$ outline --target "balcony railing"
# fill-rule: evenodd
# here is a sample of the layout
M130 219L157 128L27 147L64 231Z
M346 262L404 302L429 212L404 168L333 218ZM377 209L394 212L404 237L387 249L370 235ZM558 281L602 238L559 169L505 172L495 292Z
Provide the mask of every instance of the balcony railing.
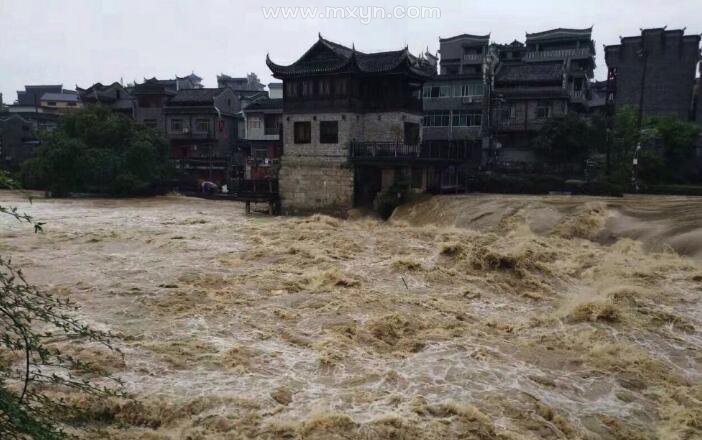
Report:
M586 95L585 90L581 90L577 91L576 90L572 90L569 92L572 99L577 101L581 101L586 99Z
M484 55L482 54L464 54L462 59L463 63L472 64L482 64L482 63L484 59Z
M179 131L173 130L169 130L167 134L170 139L215 139L216 137L214 130L202 131L197 131L185 130Z
M349 155L351 160L367 161L461 161L470 159L473 146L467 142L438 142L426 141L420 144L408 144L400 142L351 142L349 150Z
M526 60L542 60L559 59L579 57L584 57L593 56L589 48L572 48L570 49L564 49L527 52L525 56Z

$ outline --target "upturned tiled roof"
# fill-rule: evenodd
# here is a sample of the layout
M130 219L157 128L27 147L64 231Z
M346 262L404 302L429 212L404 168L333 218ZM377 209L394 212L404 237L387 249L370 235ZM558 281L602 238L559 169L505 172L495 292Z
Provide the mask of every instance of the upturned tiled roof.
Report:
M501 83L557 82L562 80L564 65L562 61L556 62L540 63L503 64L499 67L495 77L495 82Z
M326 73L332 73L347 70L355 70L366 73L374 73L389 72L399 68L406 68L407 72L426 77L431 76L434 72L434 67L427 62L410 54L407 48L400 50L367 54L325 39L320 36L318 41L294 63L287 66L275 64L267 55L266 63L276 77L280 77Z
M283 105L283 99L281 98L275 99L263 98L257 100L246 107L245 111L256 110L260 110L281 109L282 111Z
M41 96L41 100L50 101L79 102L79 95L72 93L45 93Z
M478 44L488 44L490 39L490 34L484 35L461 34L451 37L443 38L439 38L440 43L444 42L448 42L461 40L465 40L466 42Z
M539 40L548 40L566 38L591 38L592 31L592 27L583 29L562 28L558 28L540 32L532 33L526 33L527 43Z
M214 99L224 91L224 89L218 88L202 88L198 89L185 89L181 90L171 99L170 104L173 105L195 105L200 104L205 105L213 103Z

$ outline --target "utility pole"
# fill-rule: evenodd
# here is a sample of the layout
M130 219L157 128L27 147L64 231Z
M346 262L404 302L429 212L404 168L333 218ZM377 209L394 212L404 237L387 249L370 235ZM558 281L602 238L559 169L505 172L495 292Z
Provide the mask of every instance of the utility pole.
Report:
M642 34L642 46L637 54L642 60L642 71L640 87L639 106L637 120L637 143L635 147L633 161L632 183L635 192L639 192L638 173L638 161L641 148L641 134L643 118L643 113L645 90L645 85L647 69L647 64L648 52L645 47L645 38Z

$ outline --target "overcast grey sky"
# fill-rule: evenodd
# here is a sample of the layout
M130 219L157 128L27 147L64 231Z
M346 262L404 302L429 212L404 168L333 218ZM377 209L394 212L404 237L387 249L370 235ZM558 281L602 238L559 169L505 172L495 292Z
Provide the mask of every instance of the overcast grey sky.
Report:
M264 18L263 7L287 5L284 1L180 0L0 0L0 89L6 103L11 103L24 84L63 84L65 88L87 87L96 82L131 81L153 76L164 78L184 75L193 71L203 77L205 86L215 86L218 72L240 77L253 70L266 83L272 80L264 61L267 51L275 62L286 64L295 60L316 40L318 31L327 39L349 45L353 42L362 51L393 50L407 45L414 54L428 47L433 52L438 49L438 38L464 33L491 34L495 42L507 42L524 38L524 32L536 32L556 27L594 27L593 34L597 49L598 79L605 75L602 45L618 43L618 36L636 35L641 27L686 27L689 33L702 33L702 0L589 0L585 1L557 0L407 1L398 0L322 1L300 0L294 4L322 9L328 6L350 7L348 15L354 15L353 6L379 6L393 13L395 6L440 7L440 18L371 19L353 18ZM369 10L355 9L356 15L366 14Z

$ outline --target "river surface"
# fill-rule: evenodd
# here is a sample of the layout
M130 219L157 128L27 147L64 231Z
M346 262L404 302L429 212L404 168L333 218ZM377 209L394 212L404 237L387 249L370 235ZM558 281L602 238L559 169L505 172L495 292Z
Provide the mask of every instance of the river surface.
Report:
M124 357L92 347L67 347L122 379L137 401L110 400L84 402L98 414L88 438L143 439L539 439L702 439L702 198L631 196L622 198L474 195L433 197L398 209L388 223L366 218L345 221L324 216L291 218L247 215L238 203L168 196L145 199L36 199L30 204L19 194L0 192L1 204L13 204L46 224L44 233L33 235L29 227L7 218L0 218L0 251L22 267L31 283L78 302L80 318L98 328L114 332Z

